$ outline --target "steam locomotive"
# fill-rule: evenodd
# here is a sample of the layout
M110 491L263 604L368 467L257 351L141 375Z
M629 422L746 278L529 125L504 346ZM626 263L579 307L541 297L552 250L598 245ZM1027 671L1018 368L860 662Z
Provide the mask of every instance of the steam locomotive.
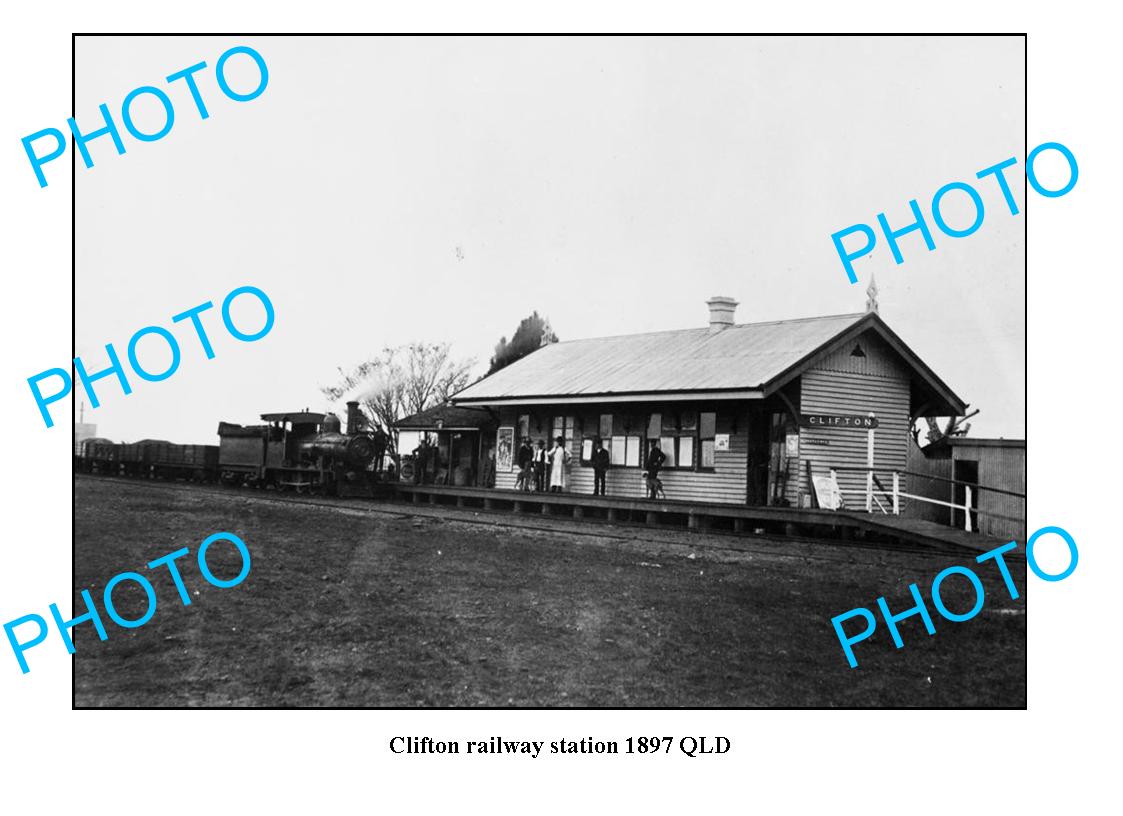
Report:
M346 432L341 431L339 418L334 415L307 412L261 414L264 423L246 426L223 422L219 424L218 472L224 484L253 484L305 492L315 490L337 493L343 485L369 481L368 468L374 462L374 473L380 471L386 447L385 435L361 432L362 420L357 403L349 403Z
M362 431L364 421L356 403L348 403L347 430L343 432L338 416L304 411L261 415L262 424L240 425L221 421L218 427L219 445L179 445L160 440L145 440L136 443L120 444L98 438L83 441L76 450L75 467L82 472L152 478L184 478L199 481L219 481L228 485L249 485L304 492L363 493L379 478L387 445L385 433Z

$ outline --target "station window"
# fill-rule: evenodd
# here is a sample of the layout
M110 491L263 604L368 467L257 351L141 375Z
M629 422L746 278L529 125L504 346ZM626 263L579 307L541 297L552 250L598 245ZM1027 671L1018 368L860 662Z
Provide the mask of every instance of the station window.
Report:
M610 461L613 466L628 467L638 467L642 464L640 460L641 437L637 435L614 435L610 440L609 450L610 454Z
M695 465L695 454L698 431L698 414L694 412L665 412L660 415L653 415L651 425L655 425L656 416L660 419L659 439L660 447L666 458L663 467L667 469L693 469Z
M611 465L618 467L642 467L643 417L633 414L602 414L600 428L605 446L609 451ZM604 435L605 430L611 430L611 435Z
M568 448L576 437L576 419L572 416L557 416L553 418L552 429L552 434L547 441L547 449L552 448L556 438L560 436L565 440L565 444Z
M704 469L712 469L714 465L714 450L716 431L716 412L702 412L700 416L699 429L700 451L700 467Z

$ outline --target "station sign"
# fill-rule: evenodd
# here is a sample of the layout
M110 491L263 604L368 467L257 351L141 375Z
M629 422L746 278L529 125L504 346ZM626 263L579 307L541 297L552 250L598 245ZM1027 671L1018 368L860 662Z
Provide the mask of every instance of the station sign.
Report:
M803 414L801 418L800 426L813 428L826 427L835 427L869 429L879 427L878 419L872 415L861 416L856 414L848 415L837 415Z

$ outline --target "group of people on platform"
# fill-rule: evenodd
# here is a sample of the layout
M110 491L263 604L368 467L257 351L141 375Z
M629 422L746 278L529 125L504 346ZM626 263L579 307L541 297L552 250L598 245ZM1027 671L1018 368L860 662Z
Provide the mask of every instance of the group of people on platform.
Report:
M515 459L518 472L515 490L542 492L548 488L550 492L561 492L567 485L567 474L566 469L571 459L562 436L555 438L554 446L547 452L544 440L538 439L536 448L529 437L523 439Z
M557 436L551 449L546 450L545 442L539 438L535 446L529 437L523 438L515 460L518 471L515 490L542 492L548 488L549 492L564 492L568 486L567 469L572 458L565 443L564 437ZM663 494L663 487L658 475L666 459L657 440L653 440L644 465L647 494L648 498L657 498ZM607 473L611 465L611 455L598 437L594 442L589 463L594 471L594 495L606 496Z

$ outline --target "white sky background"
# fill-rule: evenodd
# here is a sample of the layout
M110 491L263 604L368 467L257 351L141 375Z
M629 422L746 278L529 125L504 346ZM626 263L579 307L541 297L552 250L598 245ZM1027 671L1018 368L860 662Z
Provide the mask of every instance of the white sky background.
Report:
M863 310L868 274L876 272L883 318L960 396L981 410L971 435L1019 437L1025 434L1024 47L1021 38L616 39L79 38L76 53L77 123L92 131L102 102L113 110L129 153L118 157L108 137L90 143L96 167L76 169L76 349L92 372L106 364L103 344L113 342L123 360L132 333L209 299L216 307L204 317L217 357L207 362L188 324L174 327L184 352L180 370L164 383L133 381L134 393L124 398L114 380L98 381L102 407L85 413L102 437L214 443L218 421L250 422L266 411L327 408L317 387L381 347L415 341L451 341L456 355L477 357L481 374L497 340L534 309L547 315L561 339L704 326L709 295L736 296L738 323ZM849 285L829 235L884 211L894 227L909 223L908 198L927 210L935 190L953 180L973 182L986 203L986 220L973 237L957 240L940 234L928 215L938 249L928 252L917 232L900 239L906 263L896 266L882 238L871 257L857 263L861 283ZM223 330L217 308L226 292L245 283L264 288L276 306L276 326L262 342L238 343ZM174 129L160 142L141 144L125 133L118 113L126 93L144 83L167 88L177 108ZM212 71L219 54L237 43L256 47L268 63L271 82L259 99L238 104L220 94ZM993 180L975 182L975 172L1011 156L1019 161L1008 173L1022 214L1011 217ZM182 82L166 87L162 78L202 59L210 66L196 77L212 116L201 122ZM245 91L256 84L251 60L236 56L229 64L232 85ZM158 103L134 107L141 128L159 128ZM972 219L948 196L945 217L959 227ZM69 170L61 160L45 167L49 180ZM160 353L141 356L159 371ZM1032 207L1054 206L1034 193Z

